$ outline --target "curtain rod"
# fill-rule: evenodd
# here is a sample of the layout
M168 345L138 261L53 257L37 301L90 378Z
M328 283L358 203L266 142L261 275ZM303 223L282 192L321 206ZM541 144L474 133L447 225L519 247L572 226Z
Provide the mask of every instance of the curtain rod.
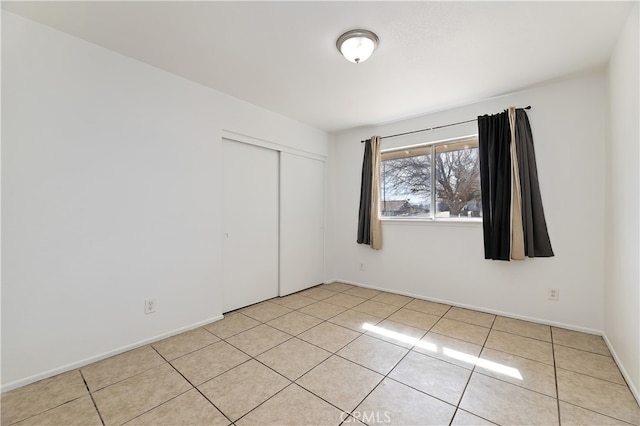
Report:
M477 117L476 119L468 120L449 124L418 130L397 134L386 136L381 137L381 139L391 138L405 135L417 133L432 130L463 124L475 121L477 121ZM532 106L529 106L522 108L526 110L530 110ZM362 143L366 142L371 139L367 139L360 142Z

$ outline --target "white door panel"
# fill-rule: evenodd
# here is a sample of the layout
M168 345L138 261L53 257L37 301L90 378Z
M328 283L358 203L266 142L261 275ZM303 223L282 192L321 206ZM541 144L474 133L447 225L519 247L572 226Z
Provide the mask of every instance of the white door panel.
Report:
M279 228L279 153L275 151L225 139L223 141L223 313L271 298L278 295L278 273L279 257L278 252Z
M283 152L280 159L280 266L280 297L321 283L324 279L324 162Z

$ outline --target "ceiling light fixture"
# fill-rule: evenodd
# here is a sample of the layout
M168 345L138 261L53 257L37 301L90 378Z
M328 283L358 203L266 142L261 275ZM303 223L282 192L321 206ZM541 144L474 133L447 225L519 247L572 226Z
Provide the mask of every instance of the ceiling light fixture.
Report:
M376 34L370 31L361 29L355 29L342 34L338 39L336 43L337 48L348 61L355 63L363 62L369 58L377 46L379 41L379 40Z

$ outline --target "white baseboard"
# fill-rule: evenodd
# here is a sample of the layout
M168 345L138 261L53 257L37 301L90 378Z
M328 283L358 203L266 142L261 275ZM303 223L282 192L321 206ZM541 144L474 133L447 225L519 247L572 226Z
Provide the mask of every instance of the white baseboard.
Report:
M640 405L640 393L631 379L615 350L613 346L604 332L600 330L591 329L570 324L561 323L538 318L524 316L515 314L472 305L462 304L456 302L440 299L427 297L410 293L373 286L363 283L337 279L327 280L327 283L340 282L353 285L407 296L415 298L474 310L537 323L602 336L634 397Z
M428 297L411 293L388 289L383 287L372 286L368 284L338 279L332 279L326 283L336 282L340 282L381 291L393 293L428 301L464 308L511 318L523 320L551 326L573 330L596 335L604 335L601 330L592 329L569 324L551 321L539 318L525 316L478 306L466 304L448 300Z
M178 334L187 331L191 330L212 322L222 319L223 315L218 316L174 330L115 349L87 358L53 369L40 373L2 385L0 391L3 393L47 378L79 368L84 366L110 357Z
M617 365L631 392L640 406L640 393L636 387L621 361L614 348L607 336L603 333L603 337Z

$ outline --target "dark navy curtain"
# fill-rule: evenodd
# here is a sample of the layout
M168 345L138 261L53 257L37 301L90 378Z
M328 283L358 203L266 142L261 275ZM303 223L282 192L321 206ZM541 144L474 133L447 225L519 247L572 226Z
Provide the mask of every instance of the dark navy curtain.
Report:
M524 254L529 257L550 257L554 255L548 233L539 185L533 141L529 120L525 109L515 109L515 138L517 158L511 158L511 142L512 138L508 112L478 117L479 148L483 215L484 249L486 259L509 261L511 256L512 210L512 161L517 161L518 175L520 179L522 222L524 237Z
M539 184L532 133L526 111L522 109L516 109L516 141L518 148L517 152L522 198L522 210L525 246L525 255L529 257L550 257L554 256L548 232Z
M372 192L372 149L370 140L366 140L364 154L361 179L361 188L358 225L357 240L357 244L366 244L371 245L371 214Z
M511 197L511 176L510 129L508 113L504 112L499 114L482 116L478 117L479 147L479 156L481 180L481 191L483 214L483 226L485 259L510 260L510 247L511 231L510 227Z

